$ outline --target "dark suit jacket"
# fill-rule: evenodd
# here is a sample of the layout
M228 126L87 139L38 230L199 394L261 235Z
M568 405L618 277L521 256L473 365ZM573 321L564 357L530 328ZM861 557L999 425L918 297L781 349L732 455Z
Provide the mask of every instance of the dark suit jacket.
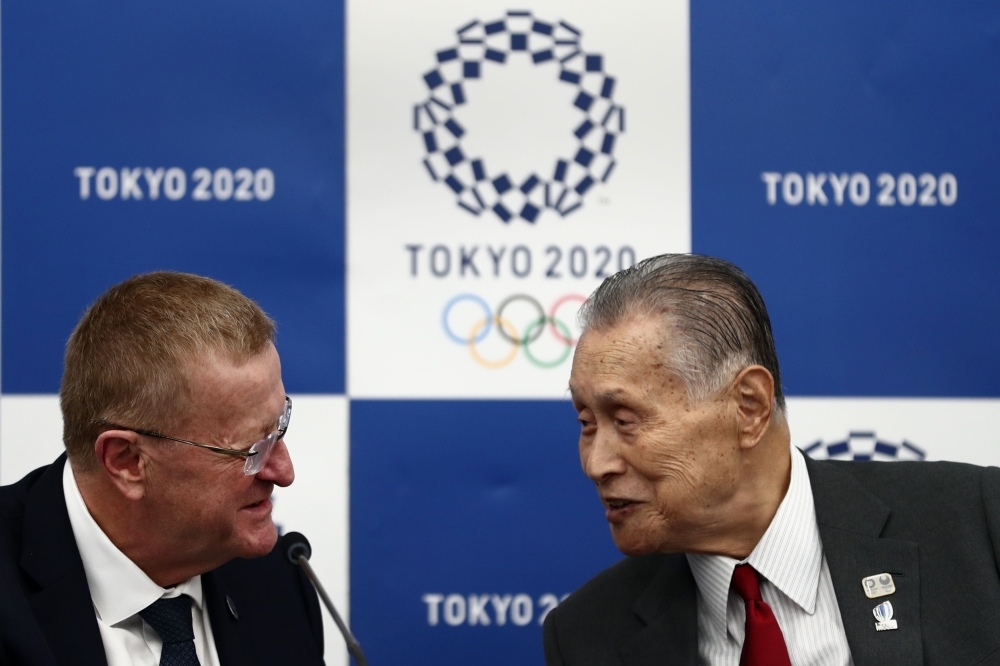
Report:
M17 483L0 488L0 664L35 665L106 665L106 658L82 562L71 527L61 484L65 455L51 465L34 471ZM267 556L253 560L236 559L202 576L204 595L221 664L239 666L259 664L323 665L322 620L316 594L302 572L277 548ZM229 598L236 613L229 611Z
M819 530L855 666L909 666L918 664L960 666L1000 664L1000 575L996 559L1000 548L1000 469L949 463L818 462L807 459ZM545 656L549 666L654 666L696 665L697 653L696 584L683 554L627 558L595 577L547 616L544 629ZM862 591L862 578L887 571L892 574L898 591L887 597L869 600ZM886 599L892 602L899 630L876 632L872 609Z

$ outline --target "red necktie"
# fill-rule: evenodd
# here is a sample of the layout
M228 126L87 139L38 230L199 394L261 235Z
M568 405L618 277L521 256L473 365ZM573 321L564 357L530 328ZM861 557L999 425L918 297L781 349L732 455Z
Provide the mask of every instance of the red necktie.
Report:
M790 660L782 632L770 607L761 597L757 571L746 563L735 567L732 580L732 586L745 602L746 616L745 637L739 666L791 666Z

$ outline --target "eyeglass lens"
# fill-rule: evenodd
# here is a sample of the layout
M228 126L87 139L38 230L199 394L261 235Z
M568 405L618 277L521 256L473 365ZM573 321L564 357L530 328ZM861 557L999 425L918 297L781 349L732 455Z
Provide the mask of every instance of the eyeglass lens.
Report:
M276 431L264 439L256 443L250 448L249 452L256 455L251 455L246 458L244 470L244 475L254 475L260 472L266 464L275 443L280 435L280 431Z
M276 442L284 436L289 424L291 411L291 400L287 398L285 411L279 420L278 429L262 440L255 443L248 451L253 455L247 456L244 468L244 475L254 475L260 472L265 466Z

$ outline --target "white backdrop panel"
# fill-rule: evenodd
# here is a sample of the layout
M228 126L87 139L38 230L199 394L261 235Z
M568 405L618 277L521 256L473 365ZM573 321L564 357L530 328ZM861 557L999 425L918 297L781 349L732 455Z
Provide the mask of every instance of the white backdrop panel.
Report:
M348 394L358 398L564 397L568 373L568 357L557 363L573 338L550 324L533 330L531 349L540 365L506 341L489 321L505 298L519 294L534 298L546 313L560 298L569 297L556 316L573 332L579 297L587 295L622 263L665 252L690 251L688 3L533 2L530 20L511 15L509 4L490 0L472 5L460 0L420 3L367 0L348 3ZM580 199L581 207L564 216L544 204L543 188L535 187L527 197L518 189L534 174L551 182L552 201L562 186L555 182L557 157L569 160L565 179L572 191L559 207L564 213L586 171L573 159L581 144L596 154L590 171L599 181L613 158L615 165L606 182L597 182ZM581 141L573 133L590 114L600 124L607 112L584 112L573 103L580 90L591 91L595 109L618 105L626 110L607 122L615 135L613 154L602 153L606 127L597 126ZM559 63L575 46L555 46L556 57L537 64L532 58L552 40L529 27L534 19L554 26L554 39L577 40L582 54ZM537 320L537 310L524 298L504 311L510 337L522 336ZM476 178L472 160L482 157L487 178L476 183L480 201L470 192ZM534 222L518 216L526 200L543 209ZM458 195L442 181L451 168L466 188ZM507 174L513 188L501 196L490 180ZM579 88L559 78L568 69L583 72ZM449 114L462 126L461 140L442 126ZM478 20L461 38L483 39L485 45L459 43L458 29ZM491 208L499 200L515 216L505 223ZM458 145L464 159L451 166L443 155ZM483 54L487 46L505 52L503 65ZM602 97L606 76L613 77L613 101ZM490 33L486 23L505 19L505 32ZM527 33L527 51L517 50L514 33ZM438 71L446 83L431 87L424 77ZM471 79L461 69L466 59L479 63ZM460 59L438 62L451 47L459 47ZM482 299L464 298L444 317L446 304L467 293ZM456 105L452 82L463 85L464 102ZM478 326L481 337L473 351L466 342ZM452 107L450 111L434 102L416 110L433 95ZM478 216L459 206L458 201L483 209ZM431 151L422 132L436 132Z
M823 442L823 446L848 441L853 453L869 453L875 440L900 447L897 458L902 459L915 459L913 452L902 447L904 441L926 453L926 460L943 460L995 466L1000 464L1000 432L995 425L1000 422L1000 399L844 398L792 397L787 400L788 412L793 445L805 449L817 442ZM818 448L812 455L821 458L827 456ZM876 455L874 459L890 459L890 456Z

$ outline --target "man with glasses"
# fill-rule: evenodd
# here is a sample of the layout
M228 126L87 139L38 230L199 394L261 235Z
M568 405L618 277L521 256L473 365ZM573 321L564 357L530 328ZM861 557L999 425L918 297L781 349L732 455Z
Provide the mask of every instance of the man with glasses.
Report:
M291 484L295 475L284 440L293 408L282 383L272 320L253 302L229 286L194 275L160 272L134 277L108 290L89 308L69 339L60 394L66 455L0 491L0 664L74 664L212 666L230 664L323 664L322 622L315 593L301 573L275 546L278 534L271 518L271 490Z

